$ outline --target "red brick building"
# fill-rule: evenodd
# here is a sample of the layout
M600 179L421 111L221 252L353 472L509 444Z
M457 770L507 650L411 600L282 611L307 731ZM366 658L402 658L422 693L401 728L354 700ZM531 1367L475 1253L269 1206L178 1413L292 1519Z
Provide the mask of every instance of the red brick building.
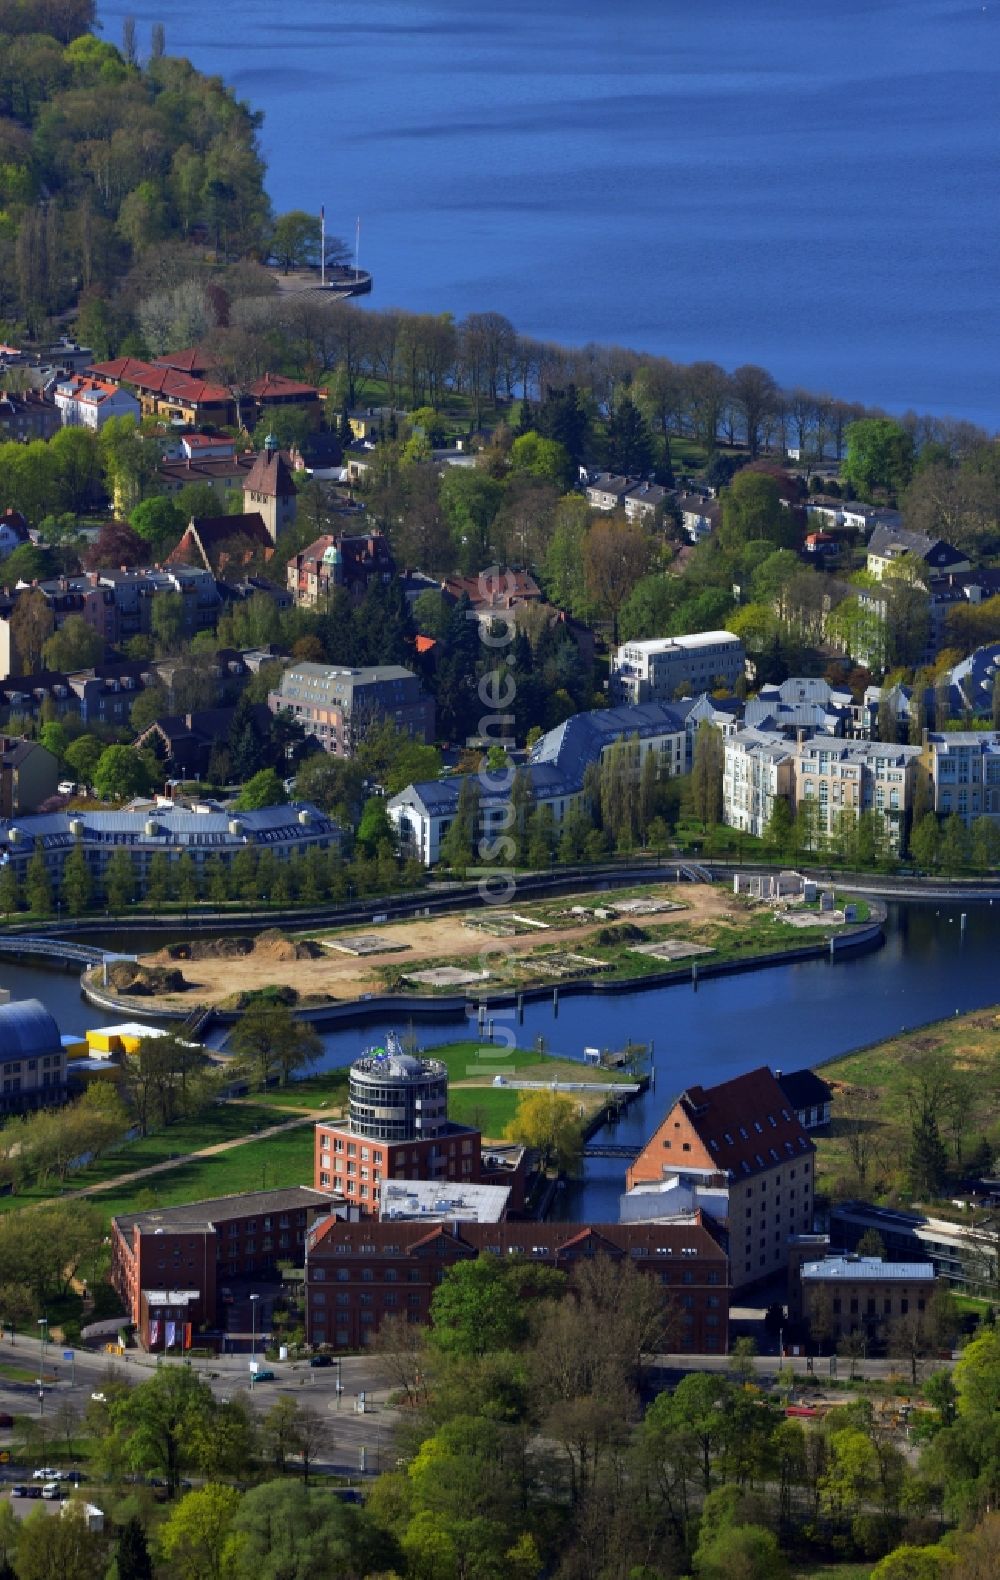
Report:
M757 1282L787 1267L789 1236L810 1232L813 1220L813 1169L815 1148L792 1105L767 1066L713 1087L692 1086L682 1093L625 1175L628 1190L641 1183L660 1182L678 1175L728 1187L728 1213L725 1221L734 1289Z
M510 1188L509 1211L518 1212L524 1208L526 1160L524 1148L491 1147L484 1159L481 1132L447 1119L447 1068L442 1062L405 1053L391 1033L384 1049L372 1049L351 1066L349 1116L343 1124L318 1122L315 1133L314 1186L317 1191L335 1192L364 1213L378 1214L382 1182L389 1179L430 1180L504 1185Z
M678 1331L672 1342L677 1351L727 1353L729 1281L727 1255L697 1213L685 1221L666 1224L586 1225L563 1223L346 1222L332 1217L315 1225L308 1233L306 1251L307 1338L312 1345L354 1350L369 1342L387 1315L406 1316L411 1323L428 1323L432 1295L448 1268L479 1255L520 1256L570 1273L576 1262L602 1254L618 1262L627 1258L644 1273L656 1279L677 1303Z
M112 1256L111 1281L128 1312L139 1342L146 1348L164 1344L167 1322L190 1327L192 1339L219 1329L221 1288L228 1278L273 1278L279 1261L302 1265L306 1233L318 1218L330 1215L337 1206L329 1191L320 1193L305 1186L258 1192L114 1217L112 1224Z

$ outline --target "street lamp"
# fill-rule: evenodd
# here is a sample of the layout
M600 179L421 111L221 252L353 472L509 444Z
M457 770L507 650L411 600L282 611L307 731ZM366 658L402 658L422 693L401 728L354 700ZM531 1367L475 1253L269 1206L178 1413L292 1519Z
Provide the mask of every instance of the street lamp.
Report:
M251 1293L250 1297L252 1320L252 1336L250 1370L250 1390L253 1391L255 1378L255 1354L256 1332L256 1315L257 1303L260 1297L258 1293Z
M40 1358L38 1384L39 1408L39 1415L44 1414L44 1370L45 1348L47 1340L47 1317L43 1317L36 1320L40 1329Z

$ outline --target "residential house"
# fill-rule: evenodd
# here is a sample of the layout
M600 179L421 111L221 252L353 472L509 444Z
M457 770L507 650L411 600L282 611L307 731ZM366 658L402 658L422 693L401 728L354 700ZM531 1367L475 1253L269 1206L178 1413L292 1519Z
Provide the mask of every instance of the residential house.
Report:
M672 491L650 481L644 481L628 491L624 497L624 509L626 517L629 521L638 521L650 528L657 520L658 512L662 512L673 496Z
M192 780L207 776L213 751L228 741L235 711L235 706L202 709L181 714L170 714L159 717L138 735L134 743L137 749L151 748L160 760L166 773L179 779ZM252 706L250 712L263 733L270 725L271 715L265 703Z
M234 440L227 437L190 433L185 433L178 444L176 457L164 457L154 476L154 481L160 491L168 495L178 494L185 486L198 483L210 485L222 501L230 490L242 490L259 457L252 449L238 451Z
M13 509L7 509L0 514L0 560L5 559L18 547L31 541L26 519L21 512Z
M585 494L587 501L591 508L606 512L623 509L627 494L638 486L639 479L604 472L598 474L586 485Z
M388 583L394 573L395 566L388 540L382 532L374 531L358 535L324 534L294 556L287 564L288 588L298 605L308 607L324 604L338 587L344 588L359 602L372 582Z
M32 812L56 793L60 777L60 766L57 757L37 741L0 735L0 817L10 817Z
M353 437L356 441L363 441L377 442L389 434L394 423L406 415L404 411L388 407L367 407L347 412L348 421Z
M40 390L28 389L19 393L8 391L0 392L0 441L28 442L39 439L48 440L60 428L62 419L53 397Z
M465 596L481 624L489 625L494 619L532 604L540 605L543 600L542 591L530 572L504 567L493 567L477 576L449 576L441 584L441 590L448 599L458 602Z
M77 375L55 386L54 402L64 426L82 426L98 432L111 417L131 416L138 422L141 416L140 403L125 389L108 381L82 375Z
M722 520L722 508L717 500L696 494L682 494L677 501L677 507L680 512L683 529L691 542L697 544L716 530Z
M531 749L525 770L533 807L551 807L557 829L568 813L579 806L586 767L600 761L605 752L622 740L635 741L635 771L640 772L643 758L652 751L656 756L660 774L666 778L684 773L686 760L685 707L650 703L638 706L601 709L574 715L542 737ZM440 859L441 843L456 816L464 776L456 775L442 779L411 784L389 801L387 811L397 827L404 850L430 867ZM484 840L499 838L510 826L511 785L502 783L496 789L479 782L481 835Z
M284 672L279 688L268 696L268 706L273 714L287 714L308 734L316 737L327 753L351 758L360 739L373 722L385 720L393 723L399 731L427 744L434 739L435 705L416 675L399 665L350 668L305 662L294 664Z
M656 1282L677 1310L677 1335L673 1347L690 1353L727 1353L729 1280L726 1253L698 1212L685 1221L668 1224L491 1223L395 1221L351 1223L332 1217L318 1223L307 1233L305 1271L307 1340L313 1345L354 1351L369 1343L387 1316L403 1317L420 1325L429 1323L431 1300L445 1269L490 1253L506 1261L515 1256L571 1274L575 1266L601 1255L620 1265L627 1263Z
M79 713L79 700L71 688L68 677L62 673L51 671L43 671L25 675L8 676L0 680L0 716L8 729L13 720L37 720L41 718L43 704L49 701L51 712L58 718ZM5 627L0 626L0 635Z
M297 381L280 374L266 373L248 385L241 402L244 412L247 400L253 403L255 423L263 422L274 412L290 407L303 412L315 427L319 427L322 417L321 392L314 386Z
M240 571L256 559L268 562L275 552L274 540L259 510L247 513L212 517L193 517L178 544L167 557L167 566L185 565L200 566L214 576Z
M765 1279L788 1266L790 1236L811 1231L814 1211L813 1174L815 1147L769 1068L762 1067L710 1088L693 1084L678 1098L625 1175L628 1191L644 1183L657 1183L680 1171L697 1170L726 1189L729 1197L725 1216L732 1287L736 1290Z
M876 527L868 544L866 566L870 574L880 581L896 562L904 556L910 556L920 563L928 578L969 571L971 567L967 557L942 539L906 529L899 525L880 524Z
M731 691L745 674L746 658L742 641L734 634L721 630L630 642L621 645L611 660L610 692L613 702L634 705L649 701L670 701L676 697L724 688Z

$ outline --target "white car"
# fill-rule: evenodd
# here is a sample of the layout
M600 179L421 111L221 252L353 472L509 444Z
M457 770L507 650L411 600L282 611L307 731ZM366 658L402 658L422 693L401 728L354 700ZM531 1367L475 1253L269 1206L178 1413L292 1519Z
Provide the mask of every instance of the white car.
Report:
M42 1489L42 1498L46 1500L57 1500L63 1497L64 1493L62 1488L57 1480L53 1480L46 1483Z
M42 1467L33 1471L32 1475L34 1480L40 1480L46 1482L56 1481L62 1479L65 1473L63 1471L50 1467Z
M91 1394L92 1401L103 1404L107 1402L106 1394L102 1391L96 1391Z

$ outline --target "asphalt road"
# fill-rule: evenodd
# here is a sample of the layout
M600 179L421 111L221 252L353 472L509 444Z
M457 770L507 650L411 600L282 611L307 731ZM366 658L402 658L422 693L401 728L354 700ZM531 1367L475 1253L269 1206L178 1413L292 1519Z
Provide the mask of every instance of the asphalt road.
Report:
M307 1361L272 1363L259 1354L258 1363L275 1373L275 1381L256 1384L252 1391L255 1406L263 1413L278 1397L286 1396L323 1414L329 1425L326 1439L315 1459L316 1469L358 1475L363 1469L369 1476L394 1463L393 1435L400 1413L388 1405L388 1390L379 1378L375 1364L369 1356L343 1356L340 1367L311 1368ZM220 1401L250 1387L249 1359L245 1354L188 1362L175 1358L157 1358L131 1350L126 1358L74 1348L74 1361L65 1360L63 1345L46 1344L44 1369L47 1380L41 1400L37 1383L10 1380L2 1370L12 1365L38 1376L41 1359L40 1341L19 1334L13 1347L6 1336L0 1343L0 1411L16 1416L51 1414L68 1398L82 1414L94 1392L102 1392L111 1379L133 1385L150 1378L159 1366L188 1365L203 1378ZM3 1467L7 1479L14 1479L19 1467ZM365 1393L365 1413L358 1411L359 1395ZM338 1376L343 1390L338 1394Z

